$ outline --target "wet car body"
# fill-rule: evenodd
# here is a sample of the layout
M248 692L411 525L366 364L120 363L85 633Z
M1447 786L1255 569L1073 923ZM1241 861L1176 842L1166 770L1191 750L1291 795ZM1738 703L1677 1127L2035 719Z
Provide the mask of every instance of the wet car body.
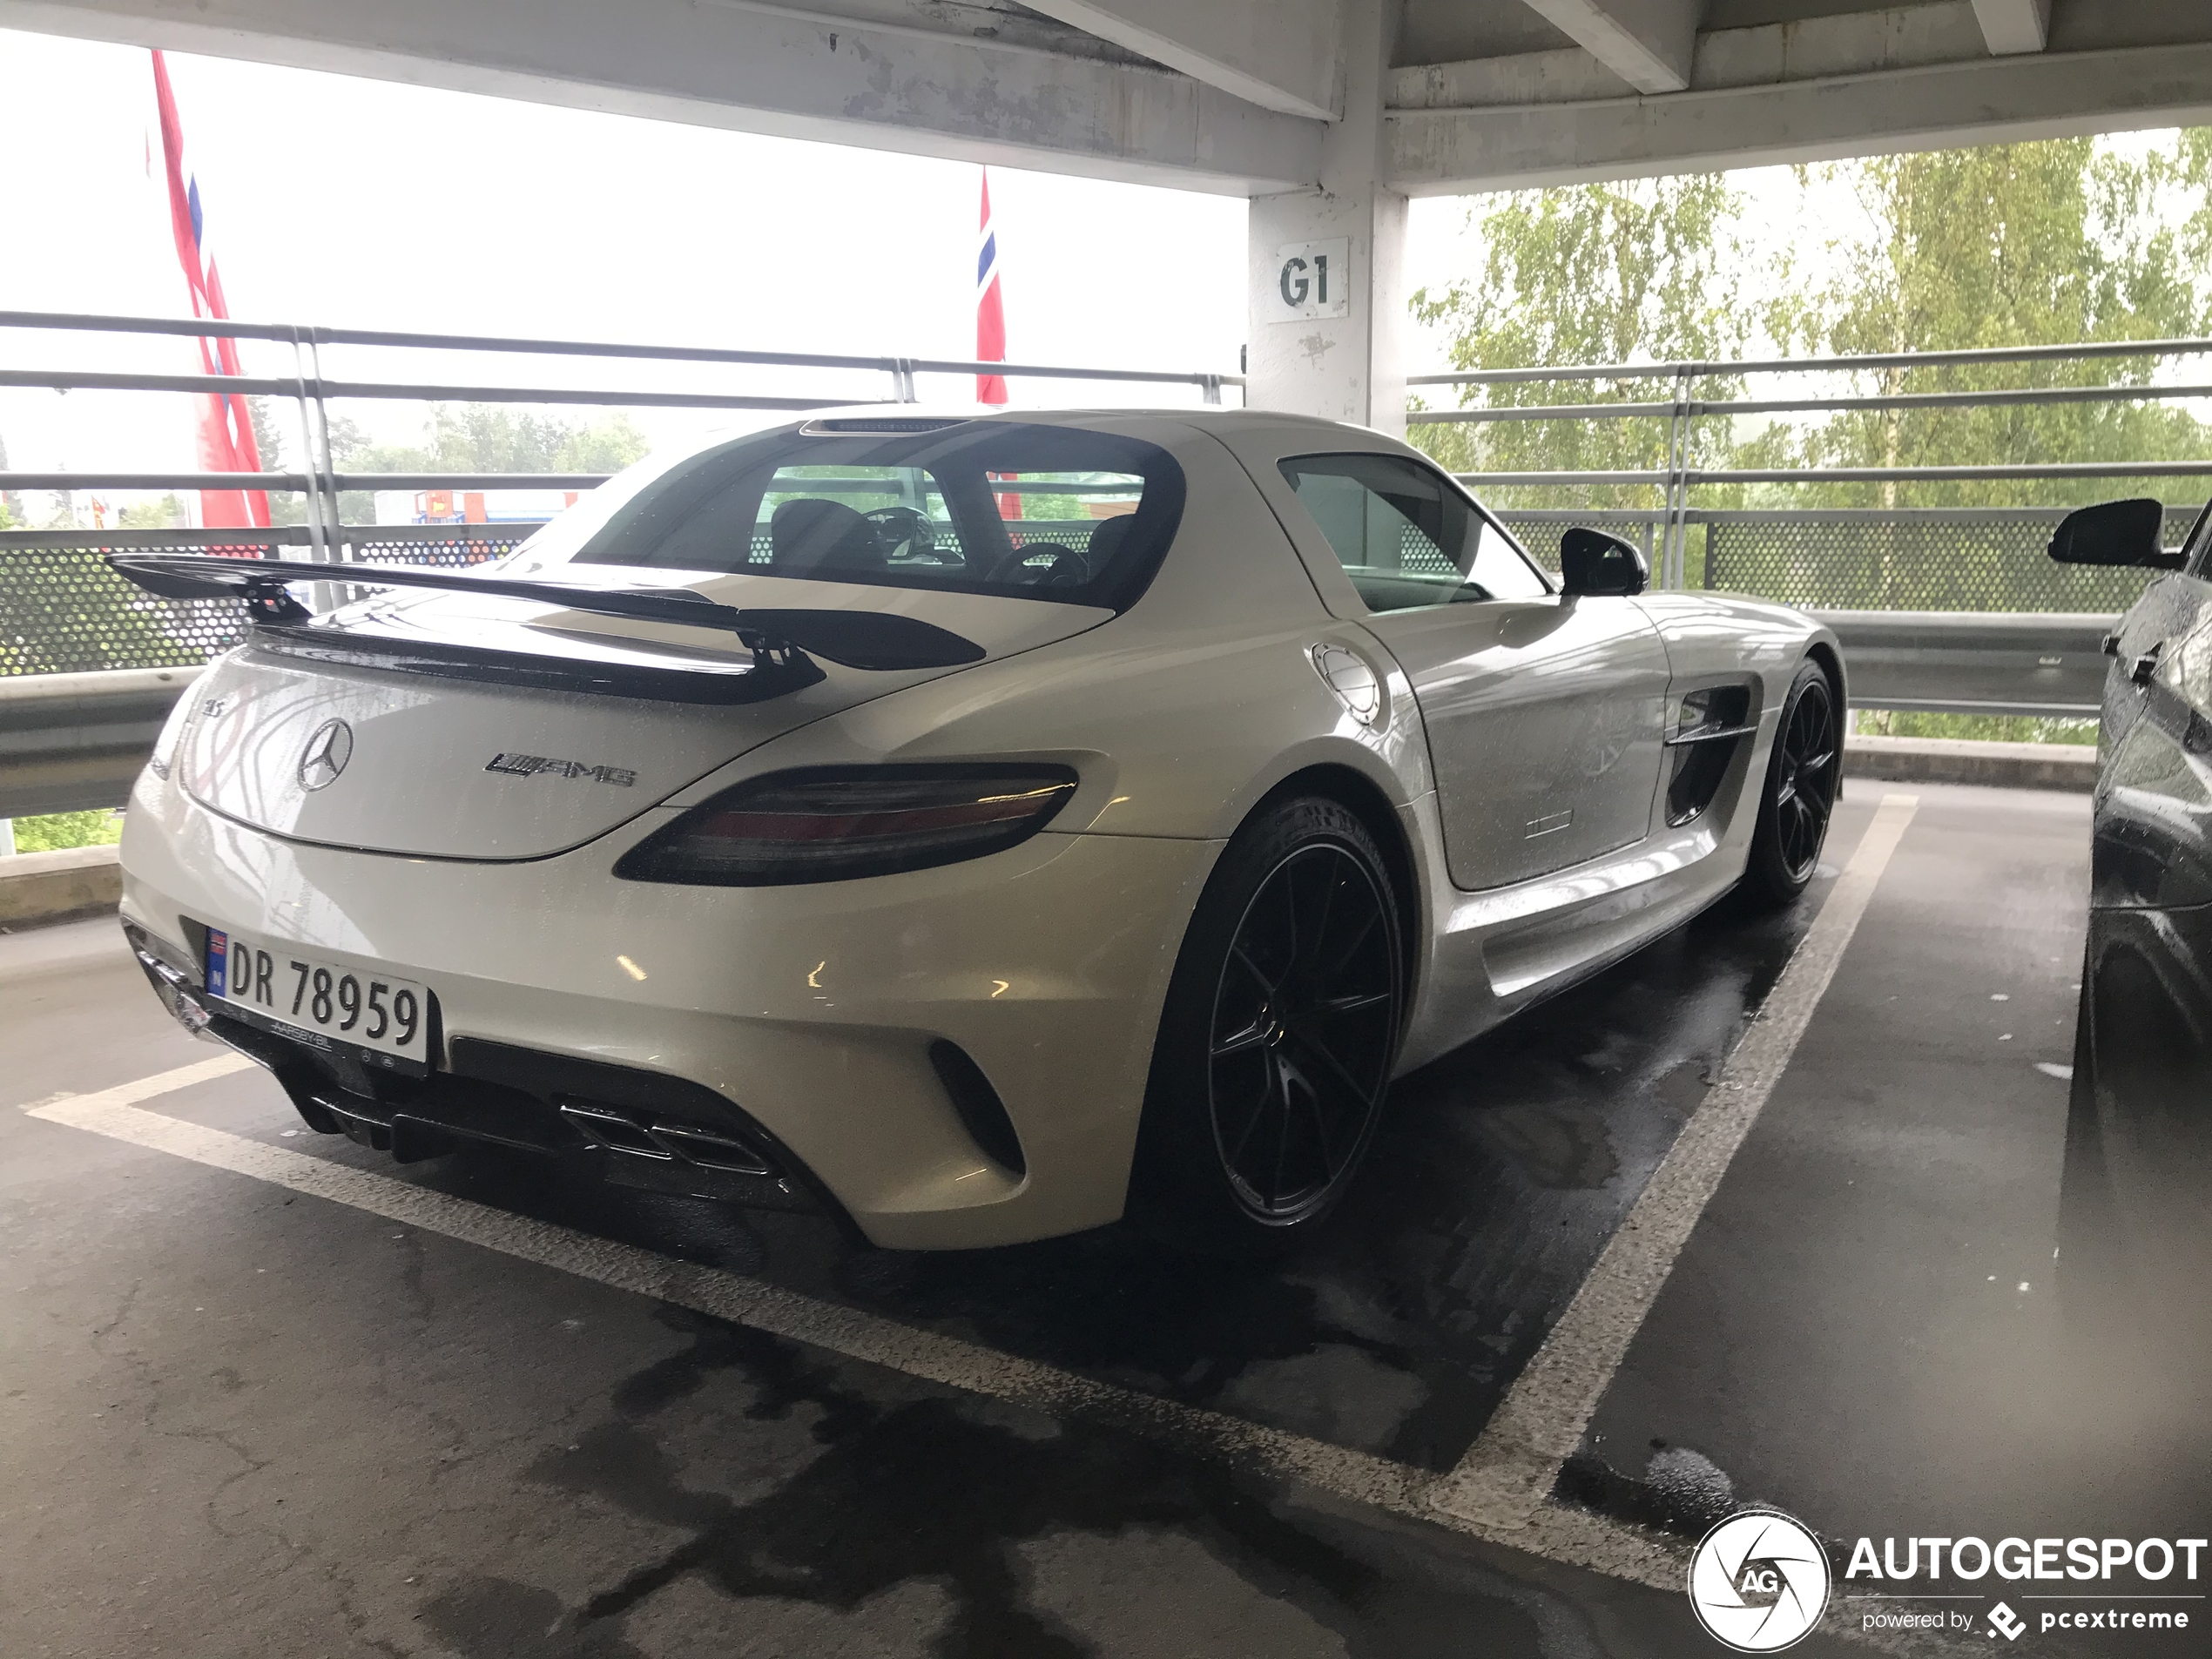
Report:
M137 787L124 847L125 922L155 984L179 1011L272 1067L308 1122L410 1158L485 1140L581 1159L613 1178L748 1203L823 1205L881 1245L952 1249L1022 1241L1114 1222L1158 1171L1215 1159L1207 1193L1146 1197L1157 1210L1245 1206L1212 1231L1286 1237L1325 1212L1359 1164L1386 1082L1674 927L1753 875L1785 902L1810 879L1838 778L1843 663L1833 636L1787 607L1721 594L1647 592L1640 553L1594 531L1570 531L1563 585L1417 451L1368 431L1256 411L828 416L643 462L496 564L310 617L260 577L256 634L193 689ZM1216 1096L1249 1062L1257 1098L1312 1119L1244 1159ZM1016 835L871 865L843 851L862 819L923 837L1020 821ZM223 581L177 561L118 557L148 583ZM837 805L890 786L966 791L886 809ZM362 1046L401 1008L404 1052ZM1025 489L1057 522L1007 504Z
M2100 1342L2124 1330L2126 1352L2180 1345L2209 1352L2204 1316L2212 1310L2212 508L2200 515L2179 550L2161 547L2158 503L2137 501L2083 510L2062 524L2052 556L2061 560L2161 570L2105 643L2110 660L2101 713L2099 775L2093 803L2092 886L2071 1102L2060 1264L2075 1312Z

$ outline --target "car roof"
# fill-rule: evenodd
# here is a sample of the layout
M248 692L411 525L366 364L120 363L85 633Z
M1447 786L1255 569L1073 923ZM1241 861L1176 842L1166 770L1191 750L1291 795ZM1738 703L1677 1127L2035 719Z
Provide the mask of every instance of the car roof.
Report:
M1079 404L1034 407L920 401L909 403L877 402L821 408L796 417L792 424L894 418L922 421L1076 421L1089 419L1154 419L1211 428L1288 424L1307 425L1318 430L1369 436L1386 436L1377 429L1315 416L1256 408L1209 406L1123 406Z

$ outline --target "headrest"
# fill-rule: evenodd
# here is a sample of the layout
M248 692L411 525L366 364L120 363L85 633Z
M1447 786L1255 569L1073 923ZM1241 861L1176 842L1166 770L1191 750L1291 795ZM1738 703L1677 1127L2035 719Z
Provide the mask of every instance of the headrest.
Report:
M1095 577L1103 571L1108 563L1120 550L1132 527L1134 514L1123 514L1100 522L1092 530L1087 548L1085 562L1091 575Z
M886 567L886 556L874 528L861 514L840 502L810 497L786 501L774 508L770 524L771 568L778 574L803 577L817 571L858 572L881 570Z

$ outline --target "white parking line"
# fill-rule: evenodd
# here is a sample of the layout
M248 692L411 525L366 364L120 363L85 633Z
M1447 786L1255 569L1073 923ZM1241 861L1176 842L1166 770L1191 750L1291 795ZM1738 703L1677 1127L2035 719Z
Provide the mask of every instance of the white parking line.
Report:
M1852 855L1755 1019L1554 1326L1459 1465L1434 1486L1429 1496L1440 1511L1507 1538L1532 1521L1582 1435L1707 1204L1787 1066L1916 808L1917 795L1887 793Z
M1122 1427L1180 1450L1480 1536L1489 1530L1431 1508L1426 1493L1437 1476L1411 1466L1094 1380L1063 1370L768 1285L737 1273L690 1263L140 1108L136 1103L233 1072L251 1063L228 1055L91 1095L65 1097L28 1108L29 1116L212 1166L790 1339L964 1391L1032 1407L1054 1416ZM1662 1588L1678 1586L1686 1560L1679 1543L1575 1511L1549 1508L1511 1541L1516 1548Z
M1681 1589L1689 1554L1683 1541L1550 1502L1548 1494L1696 1220L1791 1055L1918 804L1913 795L1888 795L1754 1022L1559 1322L1467 1457L1447 1475L1117 1386L711 1267L702 1266L143 1109L138 1103L253 1067L231 1053L91 1095L62 1097L25 1109L29 1116L196 1162L950 1387L1133 1433L1182 1450L1548 1559L1665 1590ZM1904 1649L1851 1629L1831 1612L1829 1631L1879 1649Z

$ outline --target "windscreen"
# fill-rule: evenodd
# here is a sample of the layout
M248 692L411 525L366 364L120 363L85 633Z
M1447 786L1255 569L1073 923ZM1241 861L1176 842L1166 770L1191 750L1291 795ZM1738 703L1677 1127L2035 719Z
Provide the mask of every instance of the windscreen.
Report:
M660 468L599 512L579 511L567 553L555 522L529 551L581 563L718 573L750 573L876 585L1013 596L1123 609L1141 591L1173 535L1184 499L1182 471L1163 450L1138 440L1067 428L991 421L900 434L784 431L733 440Z

